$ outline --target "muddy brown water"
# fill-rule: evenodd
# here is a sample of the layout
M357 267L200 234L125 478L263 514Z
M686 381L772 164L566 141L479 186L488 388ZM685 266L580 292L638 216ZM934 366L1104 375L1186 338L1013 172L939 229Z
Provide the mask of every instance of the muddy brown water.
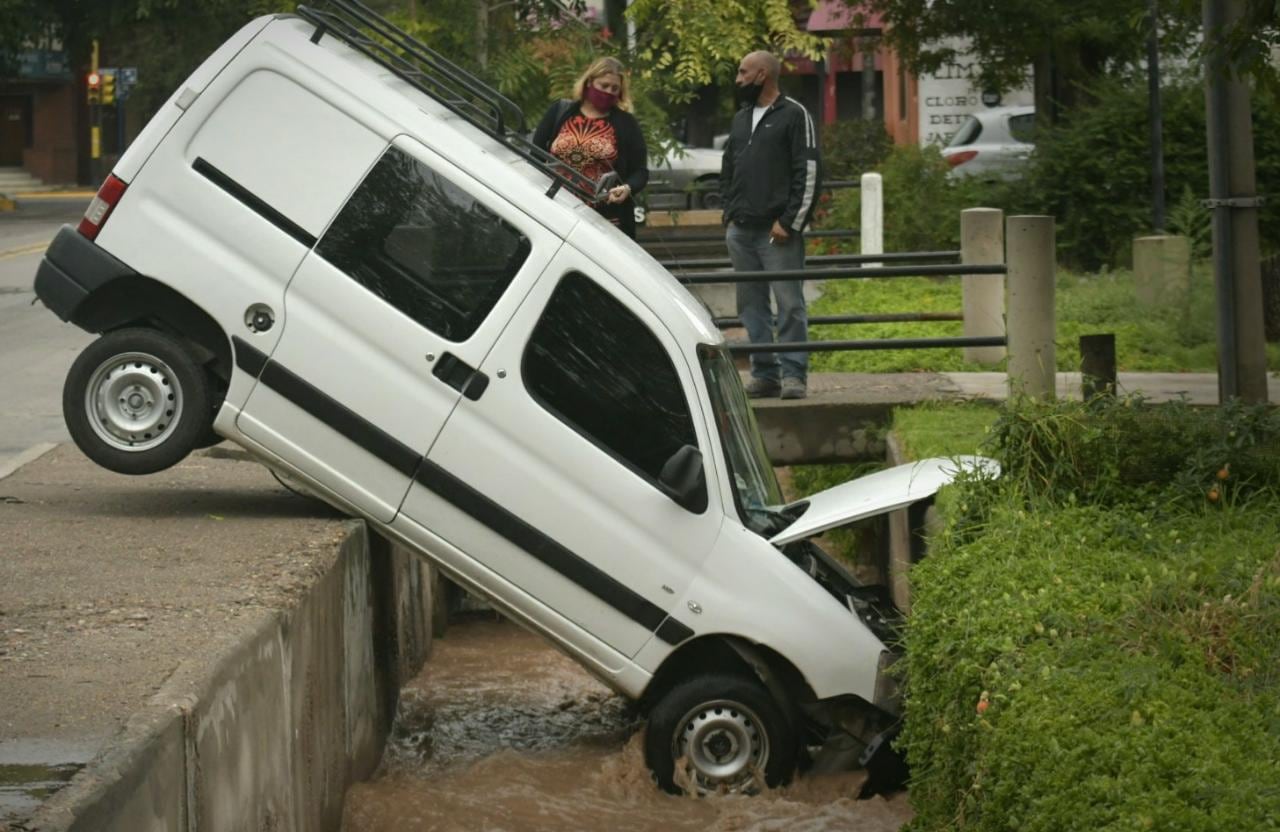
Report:
M375 777L348 790L342 832L436 830L524 832L538 830L605 830L609 832L786 830L790 832L894 832L912 817L905 794L862 801L854 799L863 777L860 772L799 779L788 787L753 797L676 798L657 790L641 757L642 725L625 699L610 692L540 638L487 614L476 614L452 625L423 672L403 691L400 712L382 764Z

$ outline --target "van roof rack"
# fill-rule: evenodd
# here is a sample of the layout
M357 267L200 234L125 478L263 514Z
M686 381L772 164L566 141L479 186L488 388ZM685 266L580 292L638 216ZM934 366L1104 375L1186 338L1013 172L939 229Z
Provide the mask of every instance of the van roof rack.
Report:
M447 59L357 0L318 0L315 6L299 4L297 14L317 27L310 40L316 44L327 32L385 67L398 77L435 99L453 112L501 143L549 176L553 181L546 195L552 198L563 185L587 201L598 199L598 184L534 144L526 135L527 128L523 111L517 104L477 77Z

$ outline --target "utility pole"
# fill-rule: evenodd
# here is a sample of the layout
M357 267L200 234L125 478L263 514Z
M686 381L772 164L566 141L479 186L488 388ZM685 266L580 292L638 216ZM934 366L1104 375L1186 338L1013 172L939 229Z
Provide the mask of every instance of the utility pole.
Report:
M1152 217L1153 231L1160 233L1164 230L1166 217L1165 192L1165 177L1162 135L1162 111L1160 81L1157 0L1148 0L1147 68L1148 72L1151 167L1151 180L1153 211Z
M1206 104L1211 206L1218 329L1219 400L1237 397L1248 402L1266 402L1268 393L1259 255L1258 200L1248 85L1228 57L1223 35L1230 27L1241 25L1245 0L1202 0L1205 43L1210 46L1206 68Z
M87 87L90 112L90 173L93 186L97 186L104 177L101 170L101 123L102 119L101 104L101 76L99 72L99 42L95 38L92 42L91 64Z
M862 64L860 76L861 84L861 116L863 120L870 121L875 120L875 96L877 88L875 71L876 53L878 42L870 36L863 36L859 42L858 50L861 56Z

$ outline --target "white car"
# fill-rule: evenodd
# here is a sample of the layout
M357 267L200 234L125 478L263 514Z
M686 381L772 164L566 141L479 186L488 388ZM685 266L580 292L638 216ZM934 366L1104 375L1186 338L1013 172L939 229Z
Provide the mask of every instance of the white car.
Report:
M1034 129L1035 109L1031 106L993 108L971 114L942 151L942 155L951 166L953 174L959 176L974 176L991 179L1005 179L1017 177L1023 172L1034 148Z
M644 192L649 210L716 209L723 205L719 182L723 153L722 149L690 147L678 141L659 163L651 164L649 183Z
M701 304L656 261L587 205L604 183L583 182L528 142L519 108L396 30L367 31L377 16L350 0L320 0L314 9L254 19L188 77L122 156L78 226L62 228L38 269L37 295L57 316L102 336L79 355L64 384L64 413L73 438L87 456L113 471L142 475L177 463L195 447L223 437L437 564L453 579L551 640L612 688L640 701L647 713L646 759L662 788L712 792L785 782L805 747L845 732L875 751L898 723L891 610L809 540L828 529L930 498L958 469L953 461L932 460L884 471L785 506L726 341Z

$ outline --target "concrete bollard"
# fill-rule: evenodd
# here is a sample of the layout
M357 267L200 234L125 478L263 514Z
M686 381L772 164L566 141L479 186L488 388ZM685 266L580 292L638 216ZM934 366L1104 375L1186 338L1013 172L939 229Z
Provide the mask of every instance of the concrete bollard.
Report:
M860 232L861 254L880 254L884 253L883 242L883 184L881 175L877 173L868 173L861 176L860 185L861 225ZM877 267L882 264L876 261L863 264L868 267Z
M963 313L963 335L967 337L1002 336L1006 334L1004 315L1005 309L1005 280L1003 275L965 275L962 279ZM1004 262L1004 219L1002 210L989 208L972 208L961 211L961 263L966 264L998 264ZM1005 356L1006 350L1002 347L965 347L964 361L989 365L998 364Z
M1142 307L1151 308L1170 301L1179 301L1185 298L1190 286L1190 244L1188 238L1175 235L1154 235L1133 239L1133 259L1136 299Z
M1008 275L1008 378L1010 399L1020 395L1041 398L1052 398L1056 395L1055 310L1055 239L1054 218L1050 216L1014 216L1007 219Z

